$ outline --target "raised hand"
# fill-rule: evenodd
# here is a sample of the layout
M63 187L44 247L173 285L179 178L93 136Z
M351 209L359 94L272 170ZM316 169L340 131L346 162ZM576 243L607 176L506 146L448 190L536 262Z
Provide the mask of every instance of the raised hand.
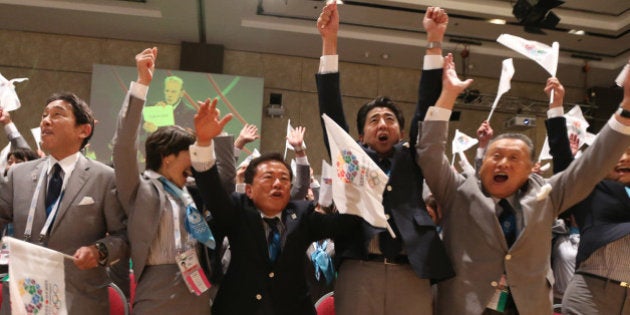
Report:
M220 116L220 112L216 107L218 100L216 98L212 100L208 99L204 102L198 102L199 108L194 117L194 122L197 139L197 144L200 146L209 146L213 138L220 134L223 130L224 126L232 119L232 113L225 115L222 119Z
M305 127L299 126L298 126L291 131L287 137L287 140L289 144L295 148L296 147L302 147L305 131Z
M0 123L4 125L6 125L12 122L9 112L4 110L5 109L0 108Z
M154 69L158 51L157 46L152 48L148 48L144 50L140 53L135 56L137 71L138 69L138 77L136 82L145 85L149 86L153 78Z
M443 83L441 95L436 103L436 107L439 107L451 110L454 106L457 96L472 84L473 80L469 79L463 81L458 78L452 54L450 52L444 59Z
M448 16L445 10L441 8L437 7L428 7L423 20L423 26L427 33L427 41L442 41L447 28L448 22Z
M333 55L337 54L337 39L339 27L339 13L338 15L336 0L331 3L325 5L322 11L317 20L317 28L321 36L322 40L322 55Z
M563 86L560 82L556 77L550 77L547 81L544 91L548 97L551 97L552 90L554 94L553 97L553 103L550 103L550 108L558 107L562 107L565 93L565 90Z
M235 141L234 146L239 149L243 149L243 147L247 144L252 142L260 138L260 135L258 134L258 130L256 126L252 124L246 124L241 130L238 137Z
M578 135L574 133L569 134L569 138L570 148L573 156L575 156L577 153L579 149L580 143Z
M487 120L484 120L480 126L477 131L477 136L479 143L479 148L486 148L489 142L493 137L493 130Z

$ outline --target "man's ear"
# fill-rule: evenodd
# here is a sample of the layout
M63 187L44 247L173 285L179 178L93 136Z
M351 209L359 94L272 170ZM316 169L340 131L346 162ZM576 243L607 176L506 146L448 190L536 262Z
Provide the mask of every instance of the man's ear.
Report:
M245 184L245 193L251 200L252 196L251 196L252 194L252 189L251 184Z
M79 130L79 137L82 139L89 137L92 132L92 126L89 124L82 124L78 126Z
M364 136L363 138L363 134L359 134L358 138L359 142L363 144L364 143L363 140Z

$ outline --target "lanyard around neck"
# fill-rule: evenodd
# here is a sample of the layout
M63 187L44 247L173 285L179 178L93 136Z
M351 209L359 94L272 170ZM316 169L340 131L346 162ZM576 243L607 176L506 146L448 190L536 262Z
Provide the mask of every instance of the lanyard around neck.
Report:
M31 241L33 223L35 214L35 211L40 193L43 186L44 179L46 178L47 168L43 166L33 195L29 209L24 235L26 241ZM58 198L52 205L51 211L41 231L39 240L40 242L45 238L47 233L49 229L52 224L54 218L59 207L60 201L62 199L65 192L65 188L63 188Z

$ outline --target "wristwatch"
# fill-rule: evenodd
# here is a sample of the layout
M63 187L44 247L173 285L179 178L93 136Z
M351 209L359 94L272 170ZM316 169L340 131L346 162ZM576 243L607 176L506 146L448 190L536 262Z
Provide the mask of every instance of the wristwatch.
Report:
M107 260L108 256L108 252L107 248L105 244L101 242L97 242L96 241L95 246L98 251L99 257L99 262L98 260L99 265L104 266Z
M427 49L437 48L441 48L442 46L442 42L438 41L431 41L427 43Z
M630 118L630 111L623 108L624 107L619 107L618 111L617 112L620 116L626 118Z

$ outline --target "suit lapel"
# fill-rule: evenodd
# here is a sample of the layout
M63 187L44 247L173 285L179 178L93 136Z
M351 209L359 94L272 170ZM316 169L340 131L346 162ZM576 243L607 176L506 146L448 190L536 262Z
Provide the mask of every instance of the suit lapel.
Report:
M80 191L84 188L86 182L89 177L89 163L83 155L80 155L77 161L76 165L69 178L65 189L53 225L51 232L55 229L62 220L70 207L78 196Z
M267 237L263 224L264 224L259 211L254 207L251 200L247 199L244 205L245 214L248 216L248 220L251 224L251 229L254 236L254 242L256 242L255 246L258 254L265 258L264 261L269 262L269 254L268 250Z
M33 235L38 235L46 219L45 203L45 199L47 187L47 176L44 176L43 182L37 197L37 202L35 205L35 212L33 222L33 231L30 233ZM30 182L33 184L28 186L32 191L30 192L31 196L35 194L35 190L38 183L39 177L43 169L47 166L49 162L48 158L44 158L33 170L32 169ZM30 204L26 207L26 211L30 211ZM36 230L35 226L40 226L40 230ZM41 221L41 224L37 223ZM21 234L24 231L20 231Z
M299 224L299 222L296 211L289 203L289 208L285 209L282 214L282 220L286 228L285 235L285 239L295 231Z

